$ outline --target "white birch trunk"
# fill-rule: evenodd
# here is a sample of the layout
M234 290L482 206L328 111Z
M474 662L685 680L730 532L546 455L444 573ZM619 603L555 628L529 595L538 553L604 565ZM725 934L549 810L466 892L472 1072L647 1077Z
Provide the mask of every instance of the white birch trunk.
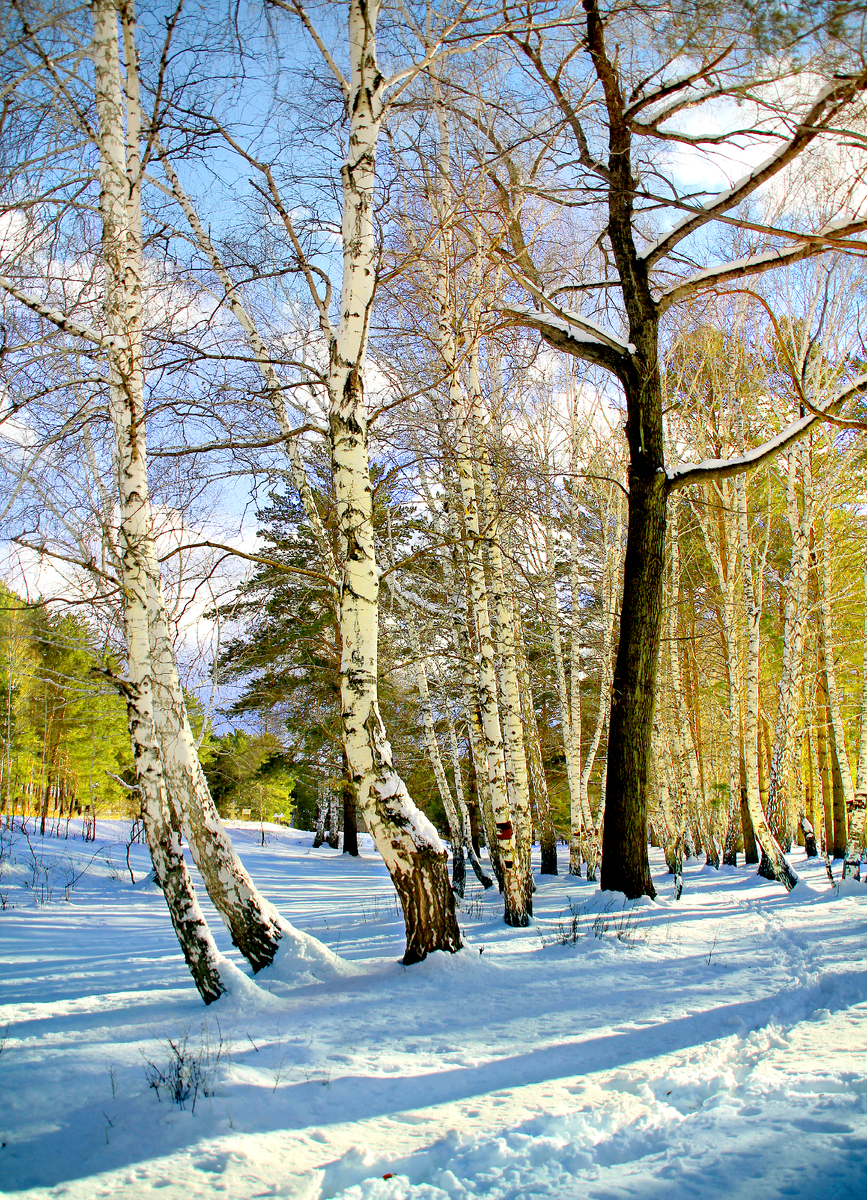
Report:
M116 438L121 420L128 424L119 434L129 442L129 452L119 460L121 489L135 472L134 489L137 505L134 517L122 507L122 539L127 547L132 541L142 570L136 600L145 603L148 637L146 668L149 673L152 731L158 743L169 818L173 829L186 831L209 894L229 927L234 940L256 970L272 961L280 936L288 936L304 968L333 967L339 960L314 939L291 929L258 894L240 863L215 811L201 768L189 725L168 633L168 622L161 592L148 490L141 355L142 305L142 263L139 144L141 129L133 8L131 3L120 6L126 67L126 146L120 141L102 156L103 206L124 222L125 240L122 287L125 310L122 337L129 345L129 359L118 367L122 393L115 418ZM114 93L111 103L123 110L123 90L117 51L117 8L107 2L94 7L102 35L94 41L107 58L102 71ZM139 523L131 535L133 518ZM97 104L100 96L98 67Z
M519 612L513 610L517 657L521 692L522 710L531 780L540 824L540 873L558 875L556 831L554 827L536 712L522 620ZM510 586L510 592L514 597L514 588Z
M692 501L693 513L701 528L705 547L713 567L719 592L723 658L726 672L728 703L728 772L729 796L723 858L725 865L737 866L737 844L740 825L740 733L741 729L739 659L735 618L737 598L736 587L736 565L738 541L736 502L729 480L722 480L706 489L701 501Z
M303 957L309 952L315 959L317 947L326 962L332 957L318 942L290 926L260 894L238 856L215 807L199 759L174 656L165 605L158 581L153 578L149 594L149 623L154 676L155 719L162 750L165 774L171 802L211 899L231 934L232 940L256 972L274 960L280 940L285 937Z
M766 821L759 794L758 732L759 728L759 668L761 601L761 570L757 587L754 581L752 551L750 546L745 476L739 474L736 478L739 539L742 563L743 588L748 632L746 691L744 710L744 747L747 805L755 837L763 852L766 876L783 883L790 892L799 880L788 864Z
M315 825L313 848L317 848L321 847L325 840L325 829L328 812L328 799L324 784L320 784L318 790Z
M220 976L220 957L203 917L185 864L178 834L172 827L153 712L153 687L148 626L148 595L152 557L152 534L144 433L141 352L141 274L140 239L136 230L137 182L134 174L131 204L124 131L124 109L118 45L118 11L112 0L93 0L94 34L90 52L94 65L100 161L100 183L103 230L102 256L105 275L105 315L108 331L117 339L109 361L109 409L115 436L117 478L120 495L120 573L129 680L124 687L137 781L140 789L145 834L157 880L163 892L185 958L201 996L209 1004L226 990Z
M790 828L788 787L794 749L799 692L802 671L804 614L810 555L810 532L813 520L813 503L810 459L805 444L801 443L789 452L786 491L787 513L792 539L790 565L785 584L786 594L782 662L778 707L770 769L767 816L770 827L779 835ZM803 484L802 512L798 514L797 483L799 476Z
M349 115L348 152L342 168L342 216L343 273L339 318L331 340L328 377L330 446L339 538L343 549L339 604L342 647L340 678L344 743L360 809L401 898L407 934L406 963L418 961L434 950L458 950L461 944L444 848L433 826L414 805L392 762L392 753L380 715L377 690L377 658L379 575L374 546L364 373L377 261L373 222L376 150L383 113L384 80L377 67L375 32L379 4L350 0L348 37L351 65L347 111Z
M501 855L501 845L497 837L497 829L490 782L488 746L482 720L478 689L478 677L468 629L458 614L466 607L461 604L460 597L456 597L454 608L457 628L453 630L455 649L460 664L462 697L470 747L472 753L480 811L490 861L502 892L504 885L504 873Z
M471 596L462 594L460 578L470 578L466 558L466 547L462 537L464 530L458 514L460 506L457 490L449 468L444 431L441 427L441 447L443 458L443 478L451 543L451 578L447 580L447 590L451 597L453 648L460 666L462 697L479 798L480 810L490 861L502 892L504 885L504 874L497 832L490 782L490 755L482 720L479 687L478 658L473 652L473 635L477 627L473 613ZM505 780L504 765L501 778Z
M668 747L664 745L660 731L659 722L655 720L653 734L653 758L660 801L660 811L664 833L664 853L669 872L674 878L674 899L679 899L682 893L684 834L684 812L682 804L672 804L670 779L671 771L671 759ZM657 713L661 709L657 704Z
M458 741L454 721L449 718L449 735L450 751L455 783L455 798L461 823L464 850L479 883L486 889L493 886L493 880L485 873L473 842L470 814L464 793Z
M587 840L592 838L592 819L586 792L581 785L582 718L581 691L582 668L581 649L582 639L579 510L577 487L579 472L579 445L577 396L573 388L570 400L570 471L572 487L570 493L570 583L571 605L569 700L570 737L573 757L580 829L576 834L574 826L570 832L570 874L580 875L581 857L594 857L592 853L588 856Z
M438 419L444 495L445 525L428 483L424 460L417 439L414 444L418 474L434 528L440 540L451 542L450 554L442 557L444 592L450 598L451 636L453 651L460 666L461 698L467 726L469 747L477 789L479 813L492 867L498 878L503 874L498 860L493 813L487 781L487 765L484 749L484 741L479 718L472 659L470 622L467 618L466 601L458 582L464 573L459 545L461 530L457 515L456 494L448 463L444 422ZM450 747L455 783L455 795L464 834L464 847L477 878L485 889L494 883L485 872L473 845L469 812L463 791L460 755L454 721L449 720Z
M506 924L516 926L527 926L531 910L531 898L519 857L516 834L509 802L503 734L497 689L496 663L484 567L478 500L474 478L473 461L475 451L473 400L472 393L466 394L459 378L456 341L448 277L451 236L448 221L442 221L437 274L438 325L439 349L448 374L450 406L455 433L454 439L457 486L463 518L463 529L456 529L455 534L463 533L478 654L477 689L487 770L488 787L495 827L497 853L502 874ZM440 167L443 188L448 188L448 161L442 149L443 130L441 125Z
M474 348L470 357L470 409L481 494L481 514L484 524L484 536L490 570L490 596L497 635L497 668L505 760L507 790L514 819L517 857L520 865L521 885L525 889L527 914L532 914L532 878L530 866L530 853L532 842L532 823L526 751L523 728L520 686L517 667L514 622L503 563L497 505L487 453L480 434L481 391L478 366L478 350Z
M855 870L859 857L863 832L864 809L856 809L856 799L847 749L836 676L831 609L831 552L830 513L826 513L823 533L820 608L824 662L832 752L838 766L846 813L846 841L842 875L844 879ZM853 816L857 811L857 822L853 821Z
M187 839L209 895L228 928L234 942L256 972L273 961L280 939L285 936L300 959L329 966L336 961L331 953L309 936L295 930L261 897L237 855L217 813L198 756L174 656L151 529L141 549L147 561L147 596L155 729L160 743L169 801L177 823ZM126 69L126 160L130 214L126 278L129 328L136 329L140 344L142 315L141 280L140 136L141 122L132 5L122 10ZM140 366L136 375L130 375L130 384L141 397L143 384ZM142 466L146 475L142 422Z
M457 894L463 897L465 886L464 829L458 809L449 785L436 734L429 684L415 617L407 603L399 597L410 636L410 644L413 655L416 685L419 695L425 745L443 807L445 811L452 843L453 864L452 883Z
M471 460L471 441L462 392L456 380L453 389L453 404L457 399L457 472L464 517L471 606L474 614L478 664L476 680L479 713L484 744L488 786L493 812L497 851L502 869L506 924L522 926L528 924L527 898L522 880L509 801L497 686L496 667L482 551L476 493Z
M586 818L581 801L580 780L580 765L576 756L572 733L571 705L567 681L560 623L560 614L556 588L555 559L551 512L549 502L545 520L545 561L546 581L545 591L548 625L552 640L552 648L560 712L560 722L566 768L567 782L570 800L570 842L569 873L581 877L582 848L586 827Z
M679 502L676 497L670 505L670 519L671 543L668 636L672 701L675 715L675 722L672 733L676 754L677 769L681 784L686 790L688 808L700 826L709 866L720 867L712 831L708 825L695 743L684 693L680 658L678 613L680 586Z
M591 880L595 879L601 839L601 829L604 816L604 782L601 791L599 809L594 823L589 800L589 784L602 736L606 728L610 712L613 681L614 628L621 589L621 575L623 563L623 540L624 496L620 488L612 484L608 489L606 503L603 510L603 535L604 561L602 583L602 649L599 700L594 730L579 779L579 786L582 809L586 812L591 835L587 840L587 877Z
M867 559L864 565L864 636L861 671L861 687L859 711L859 751L852 822L857 828L853 829L853 852L860 854L864 847L865 814L867 814Z

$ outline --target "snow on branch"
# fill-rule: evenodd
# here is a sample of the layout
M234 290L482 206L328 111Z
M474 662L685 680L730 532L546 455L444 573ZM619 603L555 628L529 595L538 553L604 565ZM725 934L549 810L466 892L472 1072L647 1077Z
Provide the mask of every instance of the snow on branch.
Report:
M813 427L824 419L832 417L848 399L867 390L867 374L862 374L848 384L823 405L814 407L813 411L791 423L774 437L737 457L725 459L705 459L698 463L679 463L667 471L668 491L674 491L693 484L730 477L753 470L806 435Z
M591 319L558 304L530 278L516 268L514 264L503 263L510 276L543 306L544 312L524 306L513 306L502 311L514 316L526 315L533 318L533 327L541 329L540 320L555 330L586 344L604 346L622 355L631 355L635 353L635 346L612 335Z
M809 110L795 128L791 136L760 164L727 188L714 194L695 211L686 215L666 233L643 250L641 256L650 267L666 255L681 241L713 218L733 208L800 155L804 149L822 133L828 130L830 120L859 93L867 89L867 72L860 75L834 79L820 89Z
M867 220L852 221L847 219L838 219L829 223L814 234L803 234L803 241L788 246L776 248L754 255L716 265L700 271L662 293L658 301L659 313L664 312L673 304L708 288L734 280L762 273L784 264L790 264L827 250L837 241L852 234L862 232L867 226ZM863 249L867 251L867 243L863 243Z
M503 315L518 324L535 329L555 347L576 356L614 370L618 362L626 355L634 353L635 347L611 336L587 319L561 309L561 317L526 306L510 306L502 308Z
M623 115L639 127L656 125L668 115L668 111L658 112L647 121L637 120L637 113L650 106L658 103L668 97L692 88L695 83L708 79L734 48L733 44L727 46L710 61L688 72L680 74L661 84L651 92L639 94L624 110ZM689 99L688 103L691 108L720 94L720 89L717 85L711 90ZM679 105L685 103L682 97L675 103Z
M93 327L74 320L62 312L47 305L31 294L21 290L7 277L0 275L0 286L12 297L40 316L52 323L62 331L89 341L102 350L119 349L123 347L118 339L112 335L103 334Z

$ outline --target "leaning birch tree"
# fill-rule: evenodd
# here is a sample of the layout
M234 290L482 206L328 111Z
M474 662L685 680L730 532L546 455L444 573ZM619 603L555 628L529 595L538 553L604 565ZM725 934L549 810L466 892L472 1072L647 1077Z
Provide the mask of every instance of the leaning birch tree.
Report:
M283 938L306 967L333 966L335 958L314 940L295 930L263 899L240 861L218 817L201 768L178 675L162 588L148 481L144 368L142 189L145 166L141 153L142 119L132 1L94 0L91 9L94 30L86 53L93 66L92 121L73 74L83 56L72 55L73 70L60 69L39 43L38 35L29 33L22 43L38 62L77 133L97 152L102 232L98 261L105 283L101 330L43 302L4 277L2 284L7 294L62 331L94 346L109 359L109 415L115 439L114 471L120 494L119 546L108 550L118 573L130 678L114 681L128 700L134 754L155 784L140 783L151 828L163 831L154 837L171 868L156 872L177 891L177 902L167 895L177 929L175 910L182 902L190 913L197 912L180 849L179 831L185 831L208 891L234 941L256 972L271 963ZM221 988L193 971L205 999L214 999ZM109 530L110 517L105 513L102 528ZM203 950L197 957L204 963L209 955ZM85 429L85 447L93 446ZM95 570L91 559L81 565Z

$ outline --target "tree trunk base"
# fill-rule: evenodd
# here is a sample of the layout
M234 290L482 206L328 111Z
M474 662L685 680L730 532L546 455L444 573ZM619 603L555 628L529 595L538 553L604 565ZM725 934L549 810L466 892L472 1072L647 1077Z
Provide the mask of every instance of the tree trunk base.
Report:
M611 867L610 862L613 854L603 855L601 877L601 889L615 891L624 893L627 899L634 900L646 896L653 900L657 894L648 868L643 868L643 864L633 862L631 871L626 869L622 865Z
M853 859L847 857L844 861L842 873L842 879L844 880L850 876L860 883L861 877L861 860L860 855Z
M798 878L786 861L781 851L776 854L772 860L763 849L757 873L760 876L774 882L782 883L790 893L798 882Z
M558 871L557 850L556 841L549 843L546 839L541 846L541 858L540 873L544 875L558 876Z
M425 960L428 954L438 950L453 953L461 949L463 945L455 909L453 893L449 881L446 855L430 850L419 851L420 861L412 871L392 876L403 909L407 938L406 950L402 960L405 966Z
M467 856L473 871L480 885L486 890L492 887L494 883L493 879L485 873L477 852L471 841L466 847Z
M463 848L460 844L454 843L453 848L452 886L453 892L463 900L466 884L466 863Z

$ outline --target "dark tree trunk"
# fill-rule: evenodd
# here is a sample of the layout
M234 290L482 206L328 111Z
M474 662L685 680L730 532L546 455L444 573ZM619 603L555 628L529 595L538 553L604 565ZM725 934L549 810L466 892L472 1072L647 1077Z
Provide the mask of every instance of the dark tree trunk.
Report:
M541 855L540 874L556 876L558 872L557 850L556 835L552 838L545 837L543 832L543 838L541 844Z
M357 816L354 794L350 785L344 784L343 793L343 853L359 857Z
M408 966L422 960L434 950L458 951L462 945L451 888L449 887L447 861L445 855L422 849L417 854L424 860L423 869L393 874L392 878L402 906L405 921L407 942L403 963Z
M656 454L647 452L650 431L630 406L630 439L629 520L623 579L623 594L618 651L615 665L610 723L601 880L602 889L622 891L630 898L656 895L650 873L647 846L648 773L661 625L667 499L660 435Z
M456 841L453 845L452 850L452 888L456 895L462 898L464 897L466 884L466 862L463 845Z
M829 740L831 753L831 765L833 808L833 842L832 857L837 858L845 858L848 836L848 823L845 796L836 745L832 736Z
M45 787L40 810L40 835L44 837L47 816L51 792L51 777L50 773Z

